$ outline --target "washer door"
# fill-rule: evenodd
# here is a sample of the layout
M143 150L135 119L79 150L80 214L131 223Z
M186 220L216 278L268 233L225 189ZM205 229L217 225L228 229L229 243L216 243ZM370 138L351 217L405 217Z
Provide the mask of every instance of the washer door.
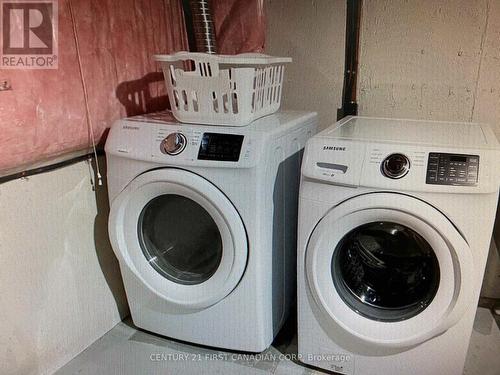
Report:
M241 219L234 206L220 190L205 179L193 173L178 169L159 169L140 175L121 192L112 204L109 222L109 231L112 244L121 264L126 267L155 294L177 307L197 309L205 308L218 302L228 295L236 286L243 275L247 261L248 247L246 233Z
M335 324L349 334L365 343L397 348L411 346L429 339L443 332L458 321L471 301L473 280L473 260L469 246L461 235L447 218L432 206L410 196L392 193L372 193L350 199L333 208L318 224L311 235L306 252L306 267L307 281L315 301L330 322Z

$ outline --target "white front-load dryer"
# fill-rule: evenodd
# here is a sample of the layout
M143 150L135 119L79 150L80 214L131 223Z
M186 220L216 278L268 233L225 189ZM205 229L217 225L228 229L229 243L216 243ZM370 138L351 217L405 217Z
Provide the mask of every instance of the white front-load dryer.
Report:
M111 207L109 221L109 232L112 245L119 262L133 321L140 328L180 340L214 347L258 353L268 347L287 316L294 294L299 173L303 147L316 128L316 114L303 112L282 112L259 120L246 127L219 127L177 123L167 112L124 119L116 122L111 129L106 145L109 195Z
M462 373L483 276L497 206L499 149L494 134L488 126L476 124L348 117L310 139L307 144L303 161L299 204L298 266L298 356L304 363L343 374L356 375L373 374L458 375Z

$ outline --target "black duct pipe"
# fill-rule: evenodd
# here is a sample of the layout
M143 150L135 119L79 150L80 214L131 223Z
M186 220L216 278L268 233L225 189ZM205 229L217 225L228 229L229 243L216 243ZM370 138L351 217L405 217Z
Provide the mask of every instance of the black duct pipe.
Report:
M358 111L357 94L357 84L359 57L359 46L361 18L362 0L347 0L346 29L345 54L345 63L344 80L342 96L342 106L337 113L337 120L346 116L353 115L357 115Z

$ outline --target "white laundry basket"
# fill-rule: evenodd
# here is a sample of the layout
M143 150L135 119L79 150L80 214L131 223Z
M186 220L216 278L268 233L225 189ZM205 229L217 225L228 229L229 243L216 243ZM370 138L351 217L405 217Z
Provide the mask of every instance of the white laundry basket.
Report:
M200 53L179 52L171 55L156 55L155 59L161 62L173 115L181 122L233 126L243 126L260 117L276 112L280 106L285 63L292 62L291 58L272 57L263 54L215 55Z

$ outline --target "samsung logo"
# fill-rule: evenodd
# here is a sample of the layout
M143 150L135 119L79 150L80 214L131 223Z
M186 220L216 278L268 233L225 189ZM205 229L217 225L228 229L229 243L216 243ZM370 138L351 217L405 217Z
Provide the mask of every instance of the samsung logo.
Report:
M326 146L326 144L323 148L323 150L341 151L345 151L346 149L346 147L332 146Z
M138 130L139 130L139 127L135 126L125 125L124 124L123 129Z

